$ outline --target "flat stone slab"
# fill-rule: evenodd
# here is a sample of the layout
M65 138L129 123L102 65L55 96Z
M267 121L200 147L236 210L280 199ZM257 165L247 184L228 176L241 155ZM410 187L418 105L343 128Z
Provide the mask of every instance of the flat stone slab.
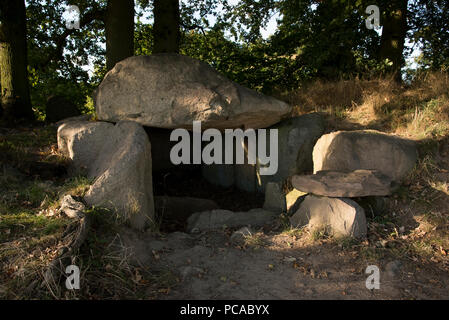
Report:
M171 220L185 220L192 214L197 212L201 212L210 210L219 209L219 205L215 202L213 200L207 199L188 197L159 196L154 196L154 200L156 211L162 215L164 219Z
M187 222L187 231L189 232L215 230L213 229L236 228L247 226L256 227L261 227L274 221L279 215L279 213L265 210L260 208L256 208L246 212L235 212L227 210L214 210L196 213L190 216Z
M302 176L296 175L292 177L292 185L297 189L303 192L309 193L322 196L335 197L353 197L376 196L384 196L391 195L397 185L390 178L375 170L356 170L351 172L329 171L320 171L315 174Z

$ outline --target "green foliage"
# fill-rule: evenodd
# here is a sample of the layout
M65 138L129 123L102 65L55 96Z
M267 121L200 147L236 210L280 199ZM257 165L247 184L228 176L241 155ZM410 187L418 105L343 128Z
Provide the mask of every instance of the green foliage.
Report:
M391 66L391 61L379 61L380 37L378 33L365 27L366 7L372 4L379 5L383 15L388 8L386 0L370 1L329 0L325 1L307 0L244 0L233 2L221 0L180 1L181 21L181 53L207 62L227 77L245 86L270 94L293 90L314 79L327 79L374 78L383 73ZM33 106L41 119L45 119L45 102L50 95L60 94L75 102L82 112L93 112L92 92L105 75L104 24L100 19L94 19L86 26L69 34L67 38L62 37L67 30L62 16L66 4L77 4L83 16L105 9L107 1L81 0L72 1L56 0L28 0L27 7L29 62L28 66ZM409 39L421 47L423 53L419 63L425 68L447 69L449 65L449 38L447 30L449 0L409 0ZM152 18L152 0L136 0L135 55L151 55L153 46L152 26L144 18ZM274 15L279 17L277 31L268 39L263 39L260 31ZM93 73L89 75L86 66L93 66Z
M375 31L366 29L364 20L366 16L365 12L366 4L362 1L333 0L317 3L310 1L283 1L280 8L283 17L280 22L279 29L271 41L277 55L286 55L295 60L296 68L303 68L306 78L320 78L333 79L359 75L365 72L376 59L377 49L379 45L379 37Z
M64 36L67 31L63 17L67 2L62 0L43 1L34 0L28 0L27 5L28 58L28 69L32 104L36 113L44 115L46 100L52 95L61 95L74 103L83 112L87 96L90 96L97 83L96 79L90 79L88 72L83 66L89 64L89 62L98 63L103 59L104 51L101 45L104 41L103 22L94 20L86 26L77 30L73 29L68 36ZM77 5L82 13L101 10L105 5L106 1L78 0L69 3Z
M16 214L0 215L0 241L4 241L16 233L21 233L22 236L40 236L52 234L59 230L60 231L68 224L68 220L60 218L51 218L43 216L38 216L34 214L24 213Z
M413 41L420 46L422 53L418 63L425 69L448 71L449 67L449 35L448 31L449 17L449 0L413 0L409 5L409 9L412 13L409 20L411 25L410 36Z

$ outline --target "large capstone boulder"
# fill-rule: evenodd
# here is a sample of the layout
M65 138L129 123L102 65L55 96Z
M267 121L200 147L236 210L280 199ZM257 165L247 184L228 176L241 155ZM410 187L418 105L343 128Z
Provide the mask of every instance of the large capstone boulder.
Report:
M312 230L325 230L335 236L365 237L367 232L366 218L364 210L353 200L345 198L336 198L320 197L308 195L300 205L299 210L289 219L293 227L302 227L307 225Z
M360 169L376 170L396 181L402 180L414 167L417 160L417 150L414 142L372 130L360 130L356 131L339 131L324 135L318 140L313 150L313 155L314 173L325 170L348 172Z
M194 120L202 121L202 128L215 128L219 129L243 127L252 128L263 128L279 122L282 117L291 111L291 107L287 104L274 98L266 96L241 86L225 78L206 63L186 56L170 53L165 53L148 56L136 56L130 57L116 64L114 68L107 73L96 92L95 97L95 103L98 119L107 121L130 120L136 121L146 126L165 128L191 128Z
M354 197L377 196L386 196L391 194L394 190L396 185L390 178L375 170L356 170L352 172L324 171L320 171L313 175L296 175L292 177L292 184L295 189L302 191L306 193L311 193L316 195L332 197Z
M115 125L103 122L69 122L62 125L58 128L58 145L62 154L73 160L73 164L78 170L82 170L94 181L84 198L87 204L91 206L110 208L123 221L128 223L135 229L142 230L154 220L154 205L152 185L151 144L145 131L138 123L127 121L121 121Z

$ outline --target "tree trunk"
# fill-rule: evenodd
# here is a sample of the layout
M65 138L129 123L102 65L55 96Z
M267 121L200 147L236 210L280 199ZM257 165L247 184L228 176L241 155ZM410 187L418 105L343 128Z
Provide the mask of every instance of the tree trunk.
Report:
M153 53L179 53L180 37L180 19L179 0L154 0L154 11L153 9L154 17L154 24L153 28L154 44Z
M401 75L400 71L404 63L403 51L407 29L407 0L393 0L388 2L386 11L381 22L383 26L380 48L380 58L383 60L387 59L393 63L391 67L388 71L391 73L395 73L396 80L401 81Z
M108 71L114 67L116 63L130 56L134 55L134 0L108 0L105 23L106 39L106 66Z
M28 78L27 69L27 53L26 30L26 17L24 0L9 0L0 2L0 57L1 99L1 105L3 106L4 116L9 119L18 118L26 118L31 119L34 115L31 107Z

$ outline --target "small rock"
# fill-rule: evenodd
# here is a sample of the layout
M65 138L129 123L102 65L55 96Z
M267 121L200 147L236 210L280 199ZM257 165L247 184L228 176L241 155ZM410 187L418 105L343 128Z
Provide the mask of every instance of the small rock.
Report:
M397 278L400 276L402 265L401 261L397 260L395 260L390 262L385 266L385 270L388 276L389 276L392 278Z
M66 215L67 217L81 219L84 215L84 210L86 209L85 205L81 202L76 200L70 195L65 195L61 201L61 205L60 212Z
M257 182L259 191L263 191L268 182L275 182L282 183L292 175L305 173L313 170L312 152L315 144L319 137L324 133L325 123L322 115L315 113L311 113L295 117L286 119L267 129L276 129L278 133L278 171L273 175L260 175L260 165L256 169ZM267 134L267 146L269 137Z
M196 213L190 216L187 222L187 231L192 233L194 230L203 231L218 229L223 229L224 227L231 228L236 228L245 226L262 227L265 225L274 221L278 214L273 212L258 208L245 212L234 212L227 210L214 210Z
M244 227L234 232L231 237L231 241L232 241L235 243L239 243L244 241L246 237L250 236L255 233L254 232L253 230L247 227Z

